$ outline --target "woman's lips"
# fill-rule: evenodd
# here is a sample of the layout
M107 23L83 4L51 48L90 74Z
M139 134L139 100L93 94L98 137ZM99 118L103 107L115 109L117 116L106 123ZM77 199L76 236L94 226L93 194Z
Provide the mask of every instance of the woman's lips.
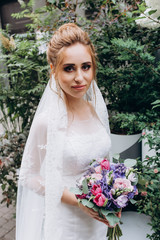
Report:
M81 90L85 88L87 86L85 85L75 85L77 86L73 86L71 87L77 90Z

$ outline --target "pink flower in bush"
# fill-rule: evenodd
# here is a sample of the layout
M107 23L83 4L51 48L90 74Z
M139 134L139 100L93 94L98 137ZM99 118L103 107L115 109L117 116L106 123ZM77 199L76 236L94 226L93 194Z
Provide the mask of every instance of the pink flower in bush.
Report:
M147 196L147 192L146 191L142 191L141 194L141 196Z
M97 195L98 193L102 193L102 190L100 185L94 184L92 187L91 192L93 195Z
M146 132L144 132L143 131L142 136L146 135Z
M118 178L114 180L116 181L115 182L113 186L114 189L130 189L128 190L133 191L133 186L132 186L130 181L128 179Z
M93 201L96 205L100 207L103 206L106 200L105 196L101 193L98 193Z
M100 164L102 169L103 171L103 169L110 170L110 164L109 160L105 159L103 159Z
M154 173L157 174L158 173L158 169L154 169Z

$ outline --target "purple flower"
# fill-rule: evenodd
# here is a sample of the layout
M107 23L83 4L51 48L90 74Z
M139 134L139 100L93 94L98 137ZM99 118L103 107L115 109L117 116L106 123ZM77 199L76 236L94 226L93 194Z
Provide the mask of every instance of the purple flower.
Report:
M119 206L120 207L122 208L126 206L128 201L128 199L127 195L122 195L118 197L115 201Z
M123 163L119 163L119 164L114 165L114 169L113 170L116 177L117 179L117 177L121 177L125 176L126 168L124 164Z
M128 199L133 199L136 194L137 196L137 188L138 187L134 186L133 185L134 189L133 191L128 193Z

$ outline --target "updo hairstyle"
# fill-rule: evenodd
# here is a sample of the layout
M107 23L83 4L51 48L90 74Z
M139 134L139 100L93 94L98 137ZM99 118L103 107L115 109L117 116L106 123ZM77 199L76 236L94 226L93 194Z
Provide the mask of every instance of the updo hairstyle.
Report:
M89 51L91 55L93 67L93 75L95 80L96 74L96 64L95 49L87 33L88 32L85 32L79 27L75 24L73 23L68 23L63 25L53 34L53 35L48 45L47 53L47 57L48 63L53 65L55 72L55 78L56 80L59 67L63 59L63 54L62 54L65 47L68 47L76 43L80 43L88 47Z

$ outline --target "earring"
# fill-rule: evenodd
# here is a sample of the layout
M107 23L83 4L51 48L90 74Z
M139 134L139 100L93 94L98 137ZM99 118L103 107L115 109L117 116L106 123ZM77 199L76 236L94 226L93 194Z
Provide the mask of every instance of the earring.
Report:
M59 80L55 80L56 82L56 86L57 92L59 96L60 98L61 96L61 92L62 90L58 81Z

